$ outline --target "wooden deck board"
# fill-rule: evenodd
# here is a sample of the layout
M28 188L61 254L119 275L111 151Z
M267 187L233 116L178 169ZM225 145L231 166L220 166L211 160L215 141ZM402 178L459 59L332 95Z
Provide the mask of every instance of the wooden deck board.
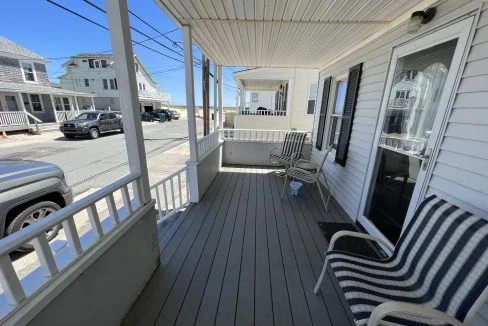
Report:
M314 296L313 288L323 263L323 253L328 245L316 222L321 221L346 221L340 207L331 199L329 212L325 213L317 190L311 185L304 186L301 197L292 197L287 190L284 199L279 199L284 180L268 173L267 169L248 167L223 168L199 204L193 205L181 215L173 234L165 238L160 258L161 264L125 319L123 325L339 325L352 325L342 294L338 294L336 286L328 276L324 283L322 294Z

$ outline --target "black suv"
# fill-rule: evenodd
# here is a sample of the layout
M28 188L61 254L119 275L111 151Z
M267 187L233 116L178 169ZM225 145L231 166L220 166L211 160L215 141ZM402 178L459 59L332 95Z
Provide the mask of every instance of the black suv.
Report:
M88 111L80 114L76 119L63 122L60 126L60 130L66 138L73 138L77 136L87 136L92 139L95 139L99 137L101 133L109 132L117 130L123 131L122 117L115 112L103 111Z

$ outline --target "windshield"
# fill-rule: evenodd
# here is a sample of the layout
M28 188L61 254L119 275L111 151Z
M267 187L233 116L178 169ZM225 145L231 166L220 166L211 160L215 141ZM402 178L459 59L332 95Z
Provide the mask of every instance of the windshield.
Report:
M79 120L96 120L98 116L98 113L82 113L76 118Z

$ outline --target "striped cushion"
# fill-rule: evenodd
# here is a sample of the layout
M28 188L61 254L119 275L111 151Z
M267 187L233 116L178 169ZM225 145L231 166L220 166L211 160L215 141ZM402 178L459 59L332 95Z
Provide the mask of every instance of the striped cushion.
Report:
M380 304L389 301L397 301L423 305L444 312L463 322L470 308L488 284L488 222L451 204L432 195L420 205L411 221L401 236L391 257L383 260L377 260L339 251L328 251L327 257L350 306L357 324L365 324L374 308ZM409 325L414 324L440 325L441 321L429 320L408 315L397 314L384 319L392 322Z

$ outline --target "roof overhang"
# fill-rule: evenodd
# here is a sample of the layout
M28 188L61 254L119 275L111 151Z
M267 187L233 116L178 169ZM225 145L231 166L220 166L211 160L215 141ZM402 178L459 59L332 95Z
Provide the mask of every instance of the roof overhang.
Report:
M383 35L385 31L392 28L392 23L400 18L405 21L413 11L422 10L436 2L432 0L321 0L290 1L283 5L278 1L230 0L215 4L213 0L206 0L205 4L191 0L154 0L171 19L179 26L188 25L192 27L194 41L206 55L217 64L227 66L266 67L292 67L321 68L330 61L336 59L365 40L377 35Z
M0 81L0 93L18 93L16 92L35 94L49 94L63 96L68 96L91 97L97 97L95 94L73 91L65 89L47 86L36 84L24 84Z
M49 62L48 60L35 58L20 55L2 51L0 51L0 56L2 56L19 60L22 60L29 61L41 64L44 64Z

